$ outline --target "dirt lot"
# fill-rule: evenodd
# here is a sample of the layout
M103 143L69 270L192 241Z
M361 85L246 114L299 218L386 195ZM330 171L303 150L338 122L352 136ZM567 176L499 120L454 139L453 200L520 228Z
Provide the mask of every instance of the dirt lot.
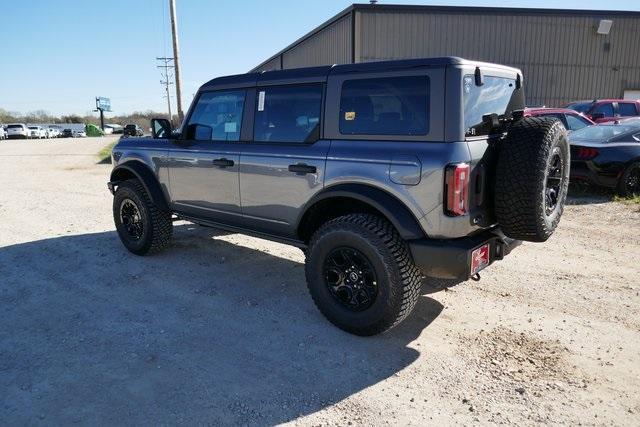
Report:
M366 338L353 337L331 326L316 310L304 285L303 254L295 248L185 224L176 225L174 248L158 256L138 258L125 251L113 230L110 195L105 185L110 165L97 165L95 155L109 140L88 138L81 140L0 142L0 424L273 424L277 423L363 425L444 423L449 424L538 424L639 425L640 416L640 208L597 198L572 198L558 231L547 244L524 244L506 260L487 269L479 283L469 281L437 293L427 285L414 313L403 325L382 336Z

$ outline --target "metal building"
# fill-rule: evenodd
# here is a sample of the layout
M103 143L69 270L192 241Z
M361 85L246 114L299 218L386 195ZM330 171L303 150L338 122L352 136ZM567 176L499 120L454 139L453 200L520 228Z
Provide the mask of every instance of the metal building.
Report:
M557 106L573 100L599 98L640 97L640 12L470 7L420 6L365 4L355 4L346 9L253 69L257 71L391 59L443 56L456 56L514 66L523 70L528 105Z

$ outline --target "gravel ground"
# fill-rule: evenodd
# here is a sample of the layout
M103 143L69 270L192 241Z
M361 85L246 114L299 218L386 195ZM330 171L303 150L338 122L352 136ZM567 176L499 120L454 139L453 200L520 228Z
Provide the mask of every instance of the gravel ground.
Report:
M363 425L444 423L449 424L537 424L638 425L640 421L640 215L639 208L594 197L571 199L558 231L547 244L524 244L505 260L484 271L481 282L468 281L440 291L428 282L413 314L401 326L382 336L367 338L353 337L328 324L315 308L304 286L303 256L300 250L271 242L180 223L176 225L174 248L157 256L140 258L126 252L115 234L111 216L111 197L105 186L111 166L96 164L96 154L109 139L0 142L0 425L120 424L238 424Z

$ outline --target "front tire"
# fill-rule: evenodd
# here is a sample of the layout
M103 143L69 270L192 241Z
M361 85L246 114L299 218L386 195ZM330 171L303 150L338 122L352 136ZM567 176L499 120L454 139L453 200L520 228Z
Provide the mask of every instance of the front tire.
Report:
M316 305L326 318L336 326L350 333L363 336L379 334L393 327L406 318L413 309L418 299L421 283L419 270L414 264L407 245L390 223L378 216L367 214L351 214L331 220L320 227L313 235L308 247L305 271L309 290Z
M136 179L132 179L123 182L118 185L113 201L113 213L116 229L123 244L129 251L137 255L142 255L159 252L171 244L172 232L172 225L171 214L158 208L152 201L140 181Z

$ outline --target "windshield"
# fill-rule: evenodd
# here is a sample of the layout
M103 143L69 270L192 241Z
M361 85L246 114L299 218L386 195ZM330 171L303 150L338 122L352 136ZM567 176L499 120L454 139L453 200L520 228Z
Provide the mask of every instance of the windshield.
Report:
M465 75L463 80L464 122L465 136L476 136L488 134L488 131L483 124L482 119L483 115L494 113L500 115L504 115L511 112L511 111L524 108L524 104L518 95L522 95L522 89L516 90L516 84L515 79L487 76L484 77L484 84L476 87L474 75Z
M640 125L595 125L574 131L570 136L570 140L601 141L608 141L615 137L631 132L640 130Z
M21 129L24 127L21 125L10 125L6 127L9 129Z
M581 113L586 113L591 107L593 103L591 102L578 102L580 103L576 103L568 104L566 108L568 108Z

